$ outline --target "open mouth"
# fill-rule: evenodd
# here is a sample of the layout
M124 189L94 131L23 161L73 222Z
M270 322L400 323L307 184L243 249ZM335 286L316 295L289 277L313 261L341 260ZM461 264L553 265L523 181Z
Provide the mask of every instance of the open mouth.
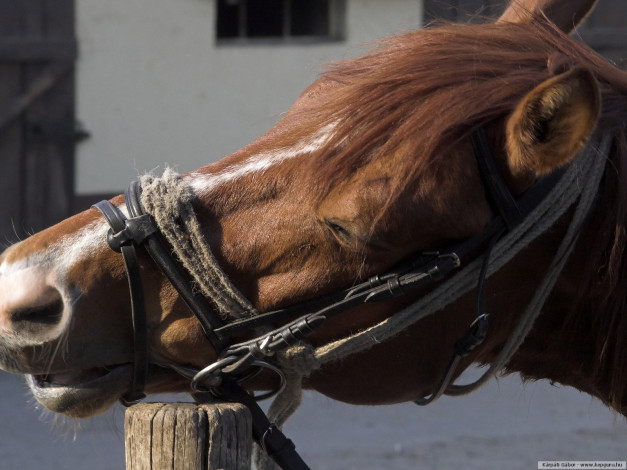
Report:
M128 391L131 380L133 367L131 363L113 366L97 367L75 371L66 371L41 375L29 375L27 379L28 385L38 402L52 411L75 417L89 417L100 413L108 408Z
M106 376L119 367L124 365L115 365L117 366L98 367L77 371L71 371L41 375L33 375L34 379L39 387L43 388L62 387L83 387Z

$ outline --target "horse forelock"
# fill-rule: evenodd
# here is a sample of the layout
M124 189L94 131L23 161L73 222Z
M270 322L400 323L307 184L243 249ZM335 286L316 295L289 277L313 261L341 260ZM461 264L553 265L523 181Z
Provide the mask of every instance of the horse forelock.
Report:
M415 182L423 170L433 164L437 165L475 129L488 124L502 122L529 90L555 73L550 66L557 56L563 56L570 65L581 64L592 69L599 81L606 102L601 119L606 127L622 125L626 100L627 76L588 48L565 35L550 23L536 22L525 25L505 24L471 25L453 24L415 31L384 41L379 49L363 57L333 65L322 79L337 84L321 95L317 106L306 110L302 124L317 128L327 122L336 122L335 132L315 159L309 161L309 170L327 188L332 188L372 161L393 155L397 175L394 194L398 196Z

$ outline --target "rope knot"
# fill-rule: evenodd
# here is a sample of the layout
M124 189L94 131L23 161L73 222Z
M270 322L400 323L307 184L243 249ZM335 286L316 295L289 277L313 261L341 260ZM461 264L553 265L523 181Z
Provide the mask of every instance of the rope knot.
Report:
M308 376L311 372L320 368L322 364L315 354L315 348L309 344L305 343L302 343L289 348L277 355L278 362L281 368L288 374L296 374L302 376Z

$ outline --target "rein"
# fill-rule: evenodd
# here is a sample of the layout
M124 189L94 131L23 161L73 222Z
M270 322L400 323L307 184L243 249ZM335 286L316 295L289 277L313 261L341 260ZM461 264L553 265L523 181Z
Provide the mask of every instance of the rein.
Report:
M348 289L272 312L258 313L252 305L231 283L218 265L202 235L191 204L195 196L187 184L171 171L160 179L144 178L141 183L133 182L125 192L128 216L106 200L95 205L111 226L107 239L110 248L123 254L127 271L131 298L135 347L133 380L130 391L121 401L128 405L143 399L148 367L146 316L136 248L143 247L170 281L199 320L205 334L218 354L218 360L200 371L169 364L165 365L190 378L195 400L204 401L211 397L241 402L252 410L254 436L261 447L284 469L308 469L295 451L294 446L259 408L255 401L279 393L279 399L288 385L284 372L265 359L303 345L302 341L326 320L356 305L382 301L449 278L414 304L372 328L309 352L309 368L367 348L374 338L379 341L389 338L407 326L438 310L477 284L476 316L464 336L455 343L453 355L436 389L430 396L417 399L416 404L425 405L445 394L461 394L478 385L508 362L530 329L575 243L579 229L593 202L606 161L590 145L566 171L556 171L538 181L518 199L512 195L500 174L484 130L480 129L472 134L473 147L486 194L496 216L479 235L437 252L420 253L389 271ZM488 318L483 305L484 280L520 251L522 238L528 244L557 220L583 193L577 182L579 164L584 175L591 174L572 223L547 276L516 330L489 371L475 383L460 387L451 384L460 360L479 346L487 335ZM278 374L282 385L276 390L253 398L239 385L262 369L268 369ZM230 339L236 334L276 324L284 324L245 342L233 343ZM539 230L535 225L547 211L546 205L560 207L552 213L550 225ZM174 261L162 237L171 245L185 270ZM228 324L223 319L228 315L238 317ZM296 375L301 379L308 370L299 370ZM560 199L558 192L568 193L569 197ZM602 146L607 156L608 140Z

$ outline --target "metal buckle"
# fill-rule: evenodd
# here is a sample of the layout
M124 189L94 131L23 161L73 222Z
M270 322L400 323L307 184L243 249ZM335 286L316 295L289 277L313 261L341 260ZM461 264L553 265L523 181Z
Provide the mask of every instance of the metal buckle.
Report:
M266 442L269 437L276 431L278 431L278 428L275 423L270 423L270 426L264 431L262 436L260 440L259 439L259 444L262 449L265 453L268 453L268 448Z
M465 357L469 354L482 343L487 335L489 325L488 318L488 314L484 313L475 318L464 335L455 342L454 349L456 354L461 357Z

